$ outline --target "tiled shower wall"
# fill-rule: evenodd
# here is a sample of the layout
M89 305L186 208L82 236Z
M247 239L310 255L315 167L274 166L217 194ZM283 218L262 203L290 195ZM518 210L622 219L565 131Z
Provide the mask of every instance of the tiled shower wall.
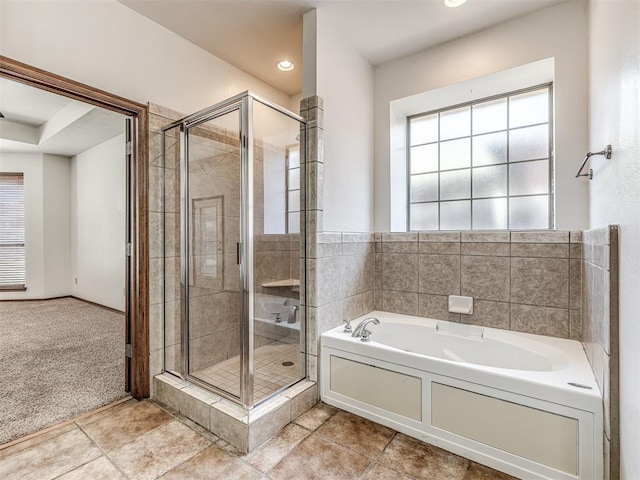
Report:
M299 288L293 288L289 286L276 287L272 286L264 287L264 284L287 279L300 279L300 234L278 234L256 235L254 239L255 259L254 281L257 293L261 293L299 299Z
M618 317L618 226L588 230L583 233L583 315L584 323L583 342L586 354L592 366L596 380L603 394L604 406L604 429L605 479L619 479L619 400L618 396L619 368Z

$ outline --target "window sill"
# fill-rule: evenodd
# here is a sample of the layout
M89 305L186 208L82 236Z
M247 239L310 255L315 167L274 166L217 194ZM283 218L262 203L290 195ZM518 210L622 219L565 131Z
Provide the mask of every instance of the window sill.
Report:
M25 291L27 290L26 286L0 286L0 292L20 292Z

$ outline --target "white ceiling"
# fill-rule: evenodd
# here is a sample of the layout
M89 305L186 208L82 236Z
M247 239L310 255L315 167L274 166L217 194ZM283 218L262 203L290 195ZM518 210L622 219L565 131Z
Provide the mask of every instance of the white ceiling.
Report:
M480 30L515 17L558 3L565 0L470 0L460 8L448 8L439 0L188 0L118 0L122 3L204 49L290 95L300 93L302 88L302 15L313 8L317 8L374 66ZM276 69L276 63L285 58L292 60L297 66L293 72L281 72Z
M27 153L44 153L68 156L73 156L114 137L124 132L125 124L122 115L16 82L0 77L0 110L6 118L0 118L0 152Z

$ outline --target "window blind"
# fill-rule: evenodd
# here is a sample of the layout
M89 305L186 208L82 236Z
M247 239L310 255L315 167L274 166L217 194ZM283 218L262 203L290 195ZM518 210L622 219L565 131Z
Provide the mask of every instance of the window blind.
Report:
M22 173L0 173L0 289L16 289L25 288L25 240L24 177Z

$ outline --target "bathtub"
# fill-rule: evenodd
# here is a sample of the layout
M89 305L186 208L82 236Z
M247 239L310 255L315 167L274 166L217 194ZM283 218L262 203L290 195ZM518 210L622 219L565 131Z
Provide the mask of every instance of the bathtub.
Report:
M352 321L354 328L364 318L375 317L381 321L379 325L370 324L371 342L363 342L344 332L342 325L321 335L321 397L325 402L395 429L408 435L522 479L576 480L603 479L603 415L601 395L580 342L377 311Z
M300 343L300 313L296 315L294 323L288 323L288 317L293 304L299 305L299 300L290 298L256 293L255 298L254 310L255 346L257 347L275 342L294 344Z

